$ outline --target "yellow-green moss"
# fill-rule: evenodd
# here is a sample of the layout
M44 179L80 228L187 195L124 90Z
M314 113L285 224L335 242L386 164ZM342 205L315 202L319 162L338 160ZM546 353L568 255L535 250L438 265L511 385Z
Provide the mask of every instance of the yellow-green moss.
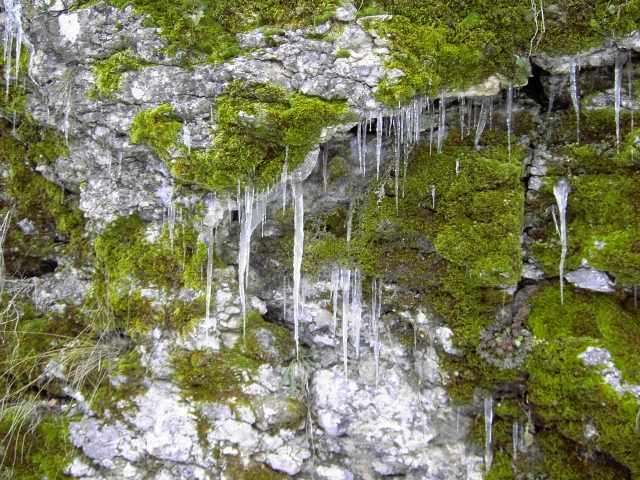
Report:
M130 137L131 144L146 144L153 148L157 155L161 158L167 160L170 155L170 149L175 146L179 134L182 128L182 125L178 117L174 114L172 106L168 104L162 104L155 108L139 112L134 119L131 126Z
M0 436L3 440L3 445L0 446L0 474L6 473L8 477L24 480L41 480L45 477L49 480L62 480L66 477L64 471L71 460L74 450L68 438L68 419L62 414L44 414L44 418L34 419L36 423L35 427L31 429L28 422L16 432L9 434L12 418L6 417L0 420ZM4 449L5 453L1 454Z
M383 81L377 92L380 99L390 105L408 101L417 94L437 95L441 90L454 91L482 82L489 76L499 73L517 83L527 79L527 53L542 51L550 53L575 53L600 44L611 38L618 38L637 29L640 7L640 1L578 0L557 2L552 9L545 5L544 30L542 34L542 17L538 17L539 26L537 34L530 2L523 0L486 0L460 1L438 0L417 4L410 0L372 0L365 3L372 7L393 14L392 19L376 22L371 26L391 40L391 58L388 67L401 69L405 76L393 82Z
M290 332L284 328L263 320L261 316L255 312L250 312L247 317L247 337L243 341L241 337L233 348L224 348L219 352L177 350L174 354L172 360L175 371L174 379L180 386L185 395L197 401L219 401L233 398L240 399L244 398L241 388L245 380L244 374L253 374L263 362L281 364L291 357L293 346ZM270 334L276 354L270 351L264 351L255 335L261 330L266 330Z
M90 302L107 308L117 326L133 334L147 331L155 325L166 325L180 331L186 330L205 309L202 297L188 303L178 298L179 290L184 287L201 288L202 284L198 274L206 263L206 249L198 245L198 233L186 219L183 228L175 228L173 244L169 237L168 227L164 229L153 244L145 238L146 226L138 215L118 219L105 230L94 242L95 258L97 270ZM152 300L142 295L142 288L157 289L164 298L163 307L153 307Z
M640 283L640 172L635 158L637 148L633 143L637 132L630 132L619 154L615 154L615 148L608 144L566 147L561 150L568 160L562 168L557 167L551 173L569 175L572 190L569 196L568 213L568 253L566 266L568 270L578 268L585 258L592 267L612 273L620 285L631 285ZM547 273L556 275L560 252L560 244L553 222L549 220L542 234L538 236L532 246L533 255ZM540 203L544 207L554 205L555 201L552 195L552 189L555 179L552 175L542 189Z
M131 50L123 50L116 53L105 59L94 62L92 69L95 79L95 89L92 94L102 97L109 97L116 93L119 89L122 76L125 72L138 70L150 64L135 56Z
M8 270L14 275L29 275L38 270L40 262L59 253L65 253L79 263L86 253L84 234L84 218L77 205L77 197L45 178L35 170L37 166L53 164L58 158L67 154L67 149L62 138L56 131L38 126L25 111L26 96L23 87L12 85L8 98L1 95L0 106L4 118L13 118L13 125L4 119L0 121L0 162L7 170L7 175L0 179L0 186L9 200L0 202L2 212L13 209L13 219L17 221L27 218L35 225L36 235L27 236L18 228L9 228L4 250Z
M290 170L301 163L309 151L318 141L323 127L346 121L347 108L345 102L331 102L297 93L289 93L279 87L267 84L249 85L238 81L228 86L224 94L218 97L216 107L217 125L213 148L208 150L195 149L186 152L171 165L173 174L180 180L213 190L235 189L239 181L241 185L251 184L259 188L265 188L273 184L280 174L285 162L286 152L288 148L288 162Z
M169 54L177 54L186 63L218 62L235 56L241 53L236 37L237 33L261 26L297 26L321 23L331 17L335 9L336 2L332 0L322 0L311 2L303 0L255 0L244 2L239 2L232 0L218 0L214 2L196 3L186 0L108 0L119 9L131 4L137 12L148 15L146 25L159 27L161 34L167 42L167 50ZM86 6L94 0L80 2Z

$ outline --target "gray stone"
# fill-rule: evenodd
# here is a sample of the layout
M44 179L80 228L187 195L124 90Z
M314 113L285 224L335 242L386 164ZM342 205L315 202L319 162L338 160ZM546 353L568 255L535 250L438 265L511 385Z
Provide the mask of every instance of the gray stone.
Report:
M592 268L582 268L568 273L564 276L568 282L579 288L602 293L611 293L615 291L615 284L606 273L597 270Z

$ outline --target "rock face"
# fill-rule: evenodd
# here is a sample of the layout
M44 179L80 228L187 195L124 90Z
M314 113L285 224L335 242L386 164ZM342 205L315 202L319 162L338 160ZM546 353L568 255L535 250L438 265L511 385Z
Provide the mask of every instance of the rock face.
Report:
M397 106L380 103L386 88L413 75L398 69L398 38L383 35L379 22L395 22L391 15L364 16L362 7L342 1L325 21L299 22L308 26L244 30L235 40L242 53L222 61L188 63L188 53L167 49L168 38L131 6L119 9L102 2L70 10L64 2L37 2L21 13L30 65L22 97L12 90L2 105L2 142L19 152L2 160L0 204L4 220L25 202L8 236L7 260L20 255L36 265L28 278L9 278L0 262L3 324L11 325L0 341L1 387L39 390L37 399L10 398L16 405L38 404L28 415L65 423L55 431L68 448L55 473L38 464L38 476L54 479L60 473L83 479L239 479L317 478L327 480L407 479L558 478L563 466L581 464L592 478L636 478L640 465L630 451L639 443L630 413L640 399L637 342L640 332L635 285L640 284L639 144L632 116L640 104L632 86L640 47L637 32L575 56L538 53L522 61L530 83L513 90L513 81L496 72L468 89L446 88L436 101L409 91L410 103ZM559 297L560 221L552 187L561 176L570 179L565 297ZM232 178L232 188L216 190L193 170L215 175L250 164L251 178ZM302 280L292 283L296 223L304 233ZM53 458L56 448L41 439L54 438L34 427L40 458ZM60 146L50 155L41 140L54 131ZM275 180L268 186L250 184L261 168ZM566 79L577 57L582 68L574 86ZM0 477L23 472L1 461ZM340 111L337 124L327 123L329 105ZM33 197L50 199L47 211L39 211ZM613 87L619 73L624 63L625 89ZM572 106L578 91L584 100L577 118ZM132 134L147 114L142 141ZM222 165L211 153L233 151ZM0 434L5 434L4 409L0 405ZM23 142L23 129L38 132ZM189 10L196 24L204 13ZM438 32L420 32L428 40Z

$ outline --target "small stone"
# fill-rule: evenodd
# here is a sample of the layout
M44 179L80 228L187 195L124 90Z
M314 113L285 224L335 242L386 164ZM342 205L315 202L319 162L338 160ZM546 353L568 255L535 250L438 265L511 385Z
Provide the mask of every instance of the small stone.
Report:
M355 20L357 11L356 7L350 2L343 2L342 5L337 8L335 14L335 18L340 21L345 22L350 22Z
M597 270L592 268L582 268L568 273L564 276L568 282L579 288L602 293L612 293L615 289L615 284L606 273Z

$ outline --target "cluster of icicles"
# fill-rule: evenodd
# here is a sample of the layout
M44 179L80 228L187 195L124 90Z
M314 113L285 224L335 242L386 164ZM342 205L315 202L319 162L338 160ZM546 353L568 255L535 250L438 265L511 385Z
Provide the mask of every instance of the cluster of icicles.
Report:
M300 325L304 312L304 298L302 272L304 245L304 194L303 181L293 172L289 172L287 147L285 151L285 161L279 184L260 193L252 187L241 189L239 184L234 207L231 197L226 198L230 217L233 209L237 209L240 226L238 253L238 281L244 333L246 333L247 295L252 234L260 225L264 231L268 203L274 198L281 197L283 212L290 198L293 204L294 216L293 277L291 289L291 314L293 318L296 355L300 354ZM369 138L375 124L375 150L376 180L380 180L383 164L383 146L385 138L390 139L395 177L396 209L400 195L400 175L406 178L407 164L412 149L420 140L421 132L429 130L430 151L442 152L446 135L446 118L447 98L442 95L436 103L427 98L417 98L407 106L396 109L386 115L382 112L371 113L358 122L356 147L360 173L366 177L369 154ZM359 359L363 319L368 318L371 342L376 366L376 384L379 376L380 340L380 317L382 302L382 282L378 279L372 279L370 313L365 316L362 298L362 280L360 271L334 267L331 274L331 297L333 305L333 334L337 335L338 317L341 321L343 363L345 376L348 372L349 344L353 345L355 359ZM460 128L462 136L474 131L474 143L479 149L481 136L487 125L493 122L493 98L469 99L459 97ZM217 328L212 312L213 256L213 231L208 242L205 322ZM325 144L319 155L325 192L328 184L328 149ZM512 123L513 89L509 86L506 98L508 133L510 137ZM175 220L175 207L170 207L167 213L171 238ZM350 205L347 226L347 242L350 242L353 205ZM285 281L284 304L285 313L288 294ZM427 128L422 124L426 118L428 122ZM432 187L433 203L436 189ZM456 164L456 174L461 170Z
M494 455L493 446L494 448L493 433L494 407L494 401L491 394L486 394L483 400L485 442L484 461L486 471L490 470L493 463ZM531 410L527 410L527 419L524 424L517 420L512 423L512 451L511 453L514 463L517 459L518 453L526 451L527 445L526 436L530 433L530 429L533 424Z
M564 304L564 274L566 258L568 250L568 241L567 218L568 199L571 189L569 179L562 178L553 186L553 190L559 219L552 209L552 214L556 230L560 240L561 250L559 264L560 302ZM621 120L624 68L626 63L626 71L629 101L633 98L633 84L634 80L632 59L630 52L626 55L620 52L615 56L614 73L614 104L616 147L619 153L622 135L621 128ZM578 73L580 66L580 59L578 57L571 60L569 68L569 89L572 103L576 116L576 141L580 143L580 121L581 103ZM634 130L634 123L633 108L631 108L630 129ZM553 92L549 99L549 113L553 106L554 97Z
M227 196L228 218L237 209L240 227L238 251L238 282L244 334L246 334L247 296L252 235L259 225L264 232L268 202L280 195L284 212L291 197L294 211L294 230L292 299L291 306L294 328L294 338L297 358L300 350L300 325L304 312L304 298L302 272L304 245L304 195L303 182L288 166L288 148L286 148L284 165L279 184L259 193L252 187L238 188L235 203ZM407 106L388 112L369 113L358 122L356 150L360 172L363 176L367 176L367 161L370 157L369 138L375 124L375 153L376 181L380 179L384 160L383 149L385 136L392 150L393 163L391 167L395 174L396 209L400 196L400 177L406 178L407 164L412 149L420 140L421 132L428 130L430 151L442 152L446 135L446 118L447 98L443 95L436 101L426 98L417 98ZM363 318L368 318L371 342L375 360L376 384L379 377L380 339L380 317L382 302L382 282L378 279L372 279L370 314L364 315L361 273L357 270L336 268L331 272L331 295L333 306L333 334L337 335L338 318L341 318L342 348L344 372L348 374L349 342L353 345L355 359L359 359ZM489 97L476 99L458 97L461 136L467 136L474 132L474 144L479 150L481 136L487 125L492 128L494 99ZM208 256L206 272L206 302L205 323L217 329L216 318L212 315L214 232L208 234ZM328 149L326 144L319 153L324 191L328 184ZM512 133L513 89L510 85L506 93L507 126L509 139ZM176 208L172 201L166 216L171 239L176 221ZM347 226L347 242L350 242L353 205L350 205ZM183 130L185 145L190 148L191 133ZM288 294L285 281L283 299L285 315ZM431 192L435 206L435 187L431 185ZM460 173L460 165L456 163L456 174ZM342 306L337 308L341 296Z
M631 53L618 52L615 57L614 72L614 105L616 132L616 144L618 151L621 143L621 117L623 90L623 86L624 68L626 63L626 70L628 89L628 96L630 100L633 98L633 85L634 79L633 70L634 68L632 60ZM579 144L580 141L580 119L581 103L578 73L580 68L580 56L571 60L569 68L569 87L572 104L576 115L576 139ZM549 112L552 109L554 100L553 91L549 99ZM631 131L634 127L633 108L632 110L631 123Z

